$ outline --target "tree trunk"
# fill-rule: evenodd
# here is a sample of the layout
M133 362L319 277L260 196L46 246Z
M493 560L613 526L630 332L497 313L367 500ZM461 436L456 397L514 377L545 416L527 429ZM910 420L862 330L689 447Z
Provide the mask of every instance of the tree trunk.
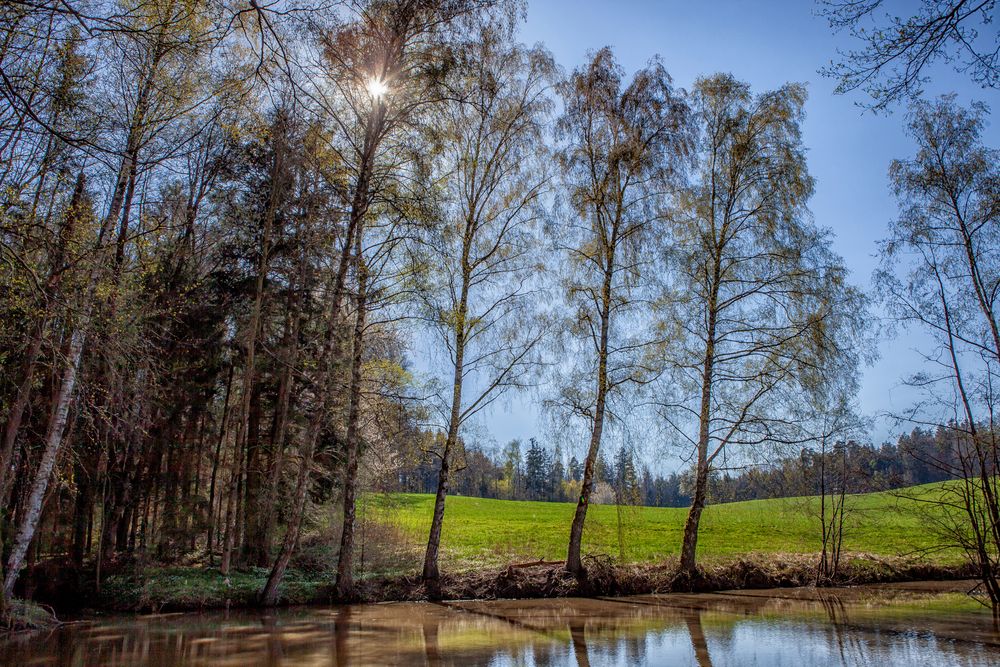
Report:
M4 595L10 597L38 525L42 504L51 474L60 450L69 410L69 405L75 388L81 357L97 294L98 282L102 272L102 259L105 239L121 212L127 178L134 155L128 152L123 159L108 211L99 230L93 263L88 274L87 289L79 318L72 331L61 380L54 389L48 423L44 440L43 451L26 506L17 530L6 568L3 591Z
M453 396L447 436L440 464L433 516L424 561L422 577L425 586L433 598L440 595L440 577L438 561L446 497L449 489L450 461L451 453L456 444L460 425L464 369L464 357L466 341L466 324L469 281L468 260L468 243L466 241L463 259L463 279L456 322L454 326L455 338L455 362L453 380Z
M324 341L318 364L319 373L316 384L318 404L310 420L306 434L300 446L300 462L296 482L293 506L290 520L282 543L282 547L273 565L267 581L260 595L261 605L272 606L277 603L279 587L298 542L309 486L311 468L316 447L326 422L334 375L331 368L336 341L340 310L339 290L343 289L343 276L346 272L346 263L351 248L346 248L347 253L342 256L341 268L336 279L334 296L330 304Z
M718 297L721 278L721 254L715 253L711 287L708 305L707 333L703 364L702 386L699 416L699 432L695 488L691 506L685 525L681 553L680 572L690 575L694 575L696 568L696 551L700 518L706 503L709 467L709 459L708 448L711 434L713 373L715 358L715 341L718 313Z
M353 552L356 509L356 489L360 439L359 432L362 370L367 302L367 269L363 255L362 235L360 228L356 238L356 262L358 277L358 291L356 297L356 315L353 339L348 421L345 447L346 451L343 496L343 516L341 542L338 557L336 592L339 599L349 599L354 593L353 570Z
M219 427L219 431L214 454L210 483L208 508L209 516L206 544L206 553L211 564L213 560L213 548L217 526L217 514L215 510L216 487L218 472L229 414L229 405L235 366L230 364Z
M101 298L103 304L98 304L96 293L89 296L87 305L89 321L91 311L100 305L105 309L104 318L113 325L118 311L127 232L134 194L138 160L145 130L145 118L149 111L155 78L165 45L163 30L157 36L152 58L138 88L135 108L131 117L123 158L118 171L114 194L108 214L102 225L98 241L98 255L103 254L102 244L112 233L117 222L119 228L110 267L111 288L109 293ZM113 349L108 340L98 339L103 385L109 390L101 396L96 414L103 415L99 420L98 439L106 451L110 451L112 434L115 430L113 421L119 417L120 406L115 404L115 398L119 398L123 383L114 360L108 356L108 350ZM119 471L122 478L116 486L117 495L112 496L116 501L110 514L113 519L106 525L102 525L102 561L113 555L118 545L117 538L120 532L117 528L127 504L128 474L128 447L125 447ZM105 508L101 513L105 520L109 515ZM101 335L99 328L95 333Z
M334 286L334 293L327 318L327 325L324 343L318 364L319 373L315 386L318 393L318 404L310 420L306 435L300 447L300 464L296 482L293 507L290 520L282 543L282 547L273 565L267 581L260 595L261 605L272 606L277 602L279 588L298 541L309 487L310 471L316 447L326 422L334 375L331 368L336 342L340 311L340 294L343 288L347 264L350 254L350 247L345 247Z
M7 595L4 593L0 593L0 625L8 626L9 628L10 622L7 605ZM2 558L0 556L0 581L5 580ZM0 544L3 544L3 522L0 520Z
M157 559L161 562L169 561L173 555L173 539L176 534L180 510L179 506L179 478L178 469L182 452L178 451L183 444L176 442L171 442L171 446L167 447L165 467L161 472L157 470L157 476L162 482L163 493L161 505L161 520L158 538L155 544L155 551ZM123 514L122 521L119 525L119 536L116 541L120 544L127 545L127 537L123 542L120 535L121 524L127 521L128 517Z
M74 474L77 490L75 502L73 521L73 530L71 552L72 561L78 567L82 566L87 550L86 540L87 536L87 530L93 510L93 484L91 472L86 467L82 461L78 461L74 467Z
M239 491L239 477L242 472L242 448L235 447L233 455L233 468L230 472L230 484L225 497L225 509L223 529L223 548L220 563L220 574L228 576L230 569L232 552L234 544L235 520L235 504L238 500L237 495Z
M293 323L284 360L284 367L280 378L277 405L271 440L271 457L268 467L268 474L265 503L260 514L261 524L260 528L263 562L258 561L258 566L265 567L269 561L273 540L276 518L276 503L283 469L289 417L295 380L293 370L297 364L299 347L298 338L305 318L296 304L292 315Z
M11 596L30 544L37 528L49 480L60 450L85 339L84 326L78 326L74 331L70 341L66 365L52 400L52 408L44 441L44 448L15 538L7 564L3 592L6 599Z
M300 258L297 285L293 287L288 308L288 323L283 348L283 366L279 381L279 386L271 437L271 455L269 460L265 504L262 514L261 539L265 547L265 558L269 559L272 547L276 521L276 504L283 470L289 418L295 386L295 374L300 352L299 337L309 315L302 306L302 293L308 293L313 284L311 265L306 259ZM262 567L267 565L266 561L258 564Z
M352 199L351 209L337 273L335 277L324 345L318 365L319 371L316 387L320 394L318 405L309 424L305 444L305 452L296 485L295 503L291 520L285 535L280 553L276 559L261 595L262 604L270 606L277 601L277 592L297 543L307 494L312 456L326 420L333 375L331 370L343 292L353 248L357 257L359 269L359 298L362 293L362 259L360 251L364 217L370 204L370 181L374 163L374 159L386 113L386 105L380 101L374 111L370 113L366 124L365 141L359 166L359 175ZM307 459L310 465L304 465Z
M310 480L310 472L318 439L322 430L323 419L313 419L319 424L317 428L310 428L300 447L300 463L296 483L292 514L282 544L281 550L272 568L267 581L260 595L261 605L272 606L277 603L279 587L298 542Z
M590 498L593 488L595 469L603 431L608 387L607 368L608 345L612 283L614 260L613 252L609 252L608 262L606 266L602 290L601 328L598 349L597 392L593 422L587 457L585 463L580 495L571 528L566 564L566 570L578 577L585 576L581 555L583 532ZM612 248L616 240L612 239Z
M237 455L234 467L231 472L228 493L224 543L220 571L224 576L229 574L236 530L234 508L244 467L243 451L246 445L250 424L251 401L253 396L256 366L255 356L257 339L260 334L262 308L266 275L268 270L271 235L277 208L278 196L278 179L282 166L282 154L280 149L276 147L272 172L272 184L268 205L265 211L260 253L258 261L253 304L250 319L247 326L248 335L242 389L240 412L240 421L238 425L235 446Z
M2 448L0 448L0 506L6 507L10 487L11 467L16 439L22 423L24 412L28 404L46 328L52 316L64 273L68 245L75 231L78 219L83 212L85 188L85 174L80 172L61 228L55 254L52 259L44 295L46 302L43 312L36 323L31 340L26 351L21 382L18 386L15 400L10 410L4 430Z
M262 498L264 494L263 486L265 458L261 450L260 424L262 410L259 384L255 389L251 410L251 415L247 440L247 460L244 495L245 535L242 547L242 558L245 563L256 565L269 562L268 547L263 541L264 515L267 511Z
M693 573L696 569L696 551L700 519L705 506L708 474L708 465L699 462L696 477L694 494L688 516L685 523L681 554L680 571L686 573Z

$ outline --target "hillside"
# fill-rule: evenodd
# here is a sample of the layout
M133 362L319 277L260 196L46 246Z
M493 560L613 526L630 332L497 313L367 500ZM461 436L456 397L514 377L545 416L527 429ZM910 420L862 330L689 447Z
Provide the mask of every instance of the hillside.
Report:
M499 500L452 496L447 500L443 544L448 566L462 568L483 564L496 565L518 560L563 559L574 504ZM815 553L821 549L818 514L819 497L807 497L749 501L708 506L702 518L698 555L704 559L724 558L745 553ZM937 513L937 508L913 499L939 497L944 484L936 483L895 491L850 496L843 550L885 556L916 554L937 544L928 512ZM585 535L585 552L623 558L628 562L656 562L678 555L687 509L681 508L594 506L590 508ZM367 498L366 509L373 520L396 528L411 548L419 548L429 529L433 500L431 494L392 494ZM961 556L955 551L935 552L934 560L955 560ZM619 540L619 516L622 528Z

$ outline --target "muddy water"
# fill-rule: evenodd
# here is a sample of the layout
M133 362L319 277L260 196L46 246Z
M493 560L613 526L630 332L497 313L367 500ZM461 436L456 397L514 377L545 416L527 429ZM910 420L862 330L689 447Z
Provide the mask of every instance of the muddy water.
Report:
M691 595L652 595L623 598L431 603L406 603L287 609L268 613L248 612L152 615L101 619L69 624L52 631L16 635L0 642L0 665L231 666L271 665L489 665L493 666L658 665L866 665L1000 665L1000 636L990 615L961 593L972 585L961 583L940 585L906 585L844 589L786 589Z

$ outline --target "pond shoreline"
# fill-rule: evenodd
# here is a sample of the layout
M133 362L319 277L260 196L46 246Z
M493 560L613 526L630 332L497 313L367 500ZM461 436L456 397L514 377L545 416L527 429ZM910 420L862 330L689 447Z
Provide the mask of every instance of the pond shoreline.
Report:
M944 581L975 578L975 569L969 564L945 563L853 553L846 554L836 578L816 582L816 554L750 554L741 558L705 563L693 579L676 577L676 560L653 564L616 564L607 558L587 557L587 577L579 581L563 569L562 562L513 563L506 566L443 573L439 600L543 599L548 598L620 596L683 592L687 593L818 586L851 586L890 583ZM36 590L35 599L62 613L87 616L114 613L149 613L231 609L260 609L257 594L267 575L263 569L233 571L227 578L211 567L131 567L109 573L97 595L85 576L79 575L75 586L55 581L48 588ZM360 578L353 598L336 599L332 580L290 570L282 589L278 606L313 604L424 601L431 599L417 574Z

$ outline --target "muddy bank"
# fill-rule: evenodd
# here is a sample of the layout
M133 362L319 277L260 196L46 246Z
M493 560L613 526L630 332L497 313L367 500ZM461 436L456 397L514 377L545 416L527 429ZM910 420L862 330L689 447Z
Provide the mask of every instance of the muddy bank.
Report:
M677 563L616 565L609 560L591 557L584 560L588 575L580 581L566 572L561 563L517 564L500 569L450 574L442 576L441 599L516 599L573 597L626 596L657 593L685 593L730 590L785 588L811 586L849 586L898 582L946 581L973 578L976 570L969 564L939 564L853 553L846 558L836 579L816 582L816 557L806 555L772 556L759 558L747 557L703 566L694 578L677 576ZM358 601L426 600L428 595L417 576L368 579L359 588Z
M561 563L517 563L506 567L444 573L438 600L478 600L619 596L665 593L786 588L817 585L815 555L750 556L706 564L693 579L676 577L677 563L669 561L657 564L614 564L610 559L587 557L587 576L579 581L565 571ZM223 577L214 569L190 568L143 568L113 574L103 583L100 595L75 596L76 608L67 599L43 600L61 610L71 609L78 613L187 611L220 608L253 608L259 606L257 595L267 576L266 569L246 570ZM334 597L333 579L290 571L280 595L280 605L319 604L358 602L426 601L430 596L417 574L363 578L358 582L355 598L347 600ZM896 582L948 581L975 577L974 569L968 565L943 564L850 553L835 579L818 583L823 586L850 586Z

